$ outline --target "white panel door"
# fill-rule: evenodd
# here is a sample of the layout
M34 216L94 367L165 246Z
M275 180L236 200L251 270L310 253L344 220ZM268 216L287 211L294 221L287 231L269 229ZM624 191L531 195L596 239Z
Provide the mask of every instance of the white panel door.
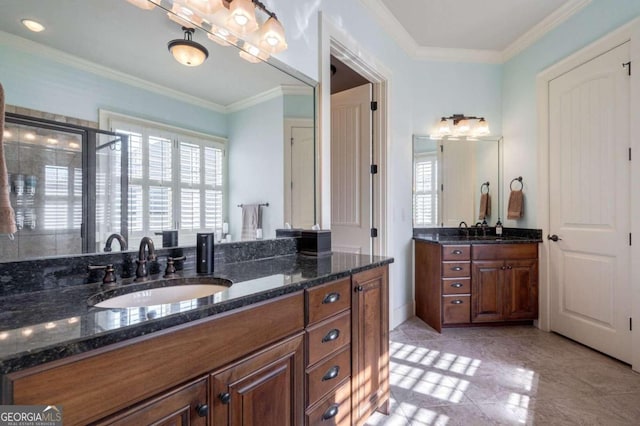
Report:
M626 362L631 360L631 336L629 321L631 309L629 239L630 224L629 209L630 190L629 133L629 77L621 64L629 60L629 42L580 66L550 82L549 86L550 162L550 232L562 239L550 243L551 329L573 339Z
M314 171L315 163L314 126L312 120L298 119L290 119L285 121L285 220L295 228L309 229L314 225L315 211L315 175Z
M332 250L336 251L367 254L371 253L371 176L370 172L372 140L371 129L371 111L370 107L372 86L367 84L331 95L331 214Z
M475 209L476 188L475 179L475 153L474 144L463 140L448 140L443 142L441 167L442 197L439 197L442 201L442 224L446 227L458 227L461 221L469 221L477 217L478 213ZM469 227L475 223L468 223Z

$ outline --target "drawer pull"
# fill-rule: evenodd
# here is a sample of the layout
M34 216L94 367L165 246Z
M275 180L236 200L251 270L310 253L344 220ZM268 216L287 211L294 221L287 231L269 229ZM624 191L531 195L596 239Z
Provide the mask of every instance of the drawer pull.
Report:
M453 283L452 282L451 287L457 288L459 288L463 287L463 284L459 282L455 282L457 283Z
M333 292L328 294L327 294L322 301L322 304L329 304L337 302L340 298L340 293Z
M462 251L458 249L455 250L454 251L453 249L452 254L457 255L461 255L462 253Z
M322 339L322 343L325 343L336 340L339 336L340 335L340 331L337 329L331 329Z
M452 267L451 270L456 271L462 271L463 269L463 268L459 266L454 266L456 267Z
M340 367L336 365L330 368L321 379L323 381L328 381L334 379L339 375Z
M338 414L339 409L339 405L334 403L323 413L322 418L323 421L328 420L334 417Z
M455 299L457 300L453 300L449 303L453 304L457 304L455 305L462 304L463 304L463 301L459 299Z

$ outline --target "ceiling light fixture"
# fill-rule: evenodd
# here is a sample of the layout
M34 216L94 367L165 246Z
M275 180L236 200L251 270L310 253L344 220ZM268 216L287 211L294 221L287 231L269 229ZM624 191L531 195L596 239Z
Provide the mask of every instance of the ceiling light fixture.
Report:
M436 131L435 138L441 138L445 136L468 136L473 137L486 136L490 134L489 125L484 117L466 116L463 114L453 114L452 116L446 117L442 117L439 122ZM478 121L473 128L471 127L470 120L478 120ZM453 124L453 128L449 125L449 120L451 120Z
M245 35L256 31L259 27L255 14L255 6L251 0L233 0L229 5L229 11L230 13L226 21L228 29L240 35Z
M192 35L194 32L194 28L182 27L184 34L184 39L176 39L169 42L167 47L177 61L186 66L194 67L202 64L208 56L208 50L200 44L192 40Z
M34 32L41 32L45 30L45 27L40 23L36 21L29 19L22 19L21 21L23 25L31 31Z

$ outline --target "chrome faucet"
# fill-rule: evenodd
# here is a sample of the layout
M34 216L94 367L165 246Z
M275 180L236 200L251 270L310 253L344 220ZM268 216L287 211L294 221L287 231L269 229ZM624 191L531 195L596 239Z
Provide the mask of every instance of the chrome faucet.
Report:
M135 281L145 281L149 279L148 274L148 270L146 265L148 261L154 261L156 258L154 244L151 238L147 237L142 237L139 248L138 257L136 261L137 265ZM145 247L147 251L147 253L145 257Z
M117 233L112 233L107 239L105 243L104 252L111 252L112 250L111 246L114 239L118 241L120 246L120 251L124 251L128 249L128 246L126 241L124 237L121 235Z

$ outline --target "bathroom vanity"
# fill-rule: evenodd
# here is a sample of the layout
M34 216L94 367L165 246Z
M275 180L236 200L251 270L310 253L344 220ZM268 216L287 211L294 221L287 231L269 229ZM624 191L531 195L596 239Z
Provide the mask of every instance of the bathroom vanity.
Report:
M538 231L515 233L499 237L488 235L471 236L444 230L414 234L415 248L415 281L416 315L439 332L446 326L468 326L531 321L538 318L538 243L542 241Z
M220 293L196 300L180 312L164 312L160 308L137 323L116 325L105 331L96 326L100 316L112 311L86 306L86 296L101 288L94 283L67 290L65 297L41 290L38 294L17 294L0 299L1 306L30 301L34 309L42 307L45 317L53 299L68 306L60 306L60 323L72 321L82 324L52 342L47 340L47 334L34 332L32 349L3 352L0 361L2 377L1 404L49 404L62 405L65 424L178 424L341 425L362 424L376 410L387 412L389 399L388 366L388 268L391 258L336 253L320 258L293 254L216 266L216 275L233 281L233 285ZM35 329L40 325L31 325L28 312L20 311L9 315L2 325L10 333L24 337L26 326ZM187 277L194 272L182 271Z

